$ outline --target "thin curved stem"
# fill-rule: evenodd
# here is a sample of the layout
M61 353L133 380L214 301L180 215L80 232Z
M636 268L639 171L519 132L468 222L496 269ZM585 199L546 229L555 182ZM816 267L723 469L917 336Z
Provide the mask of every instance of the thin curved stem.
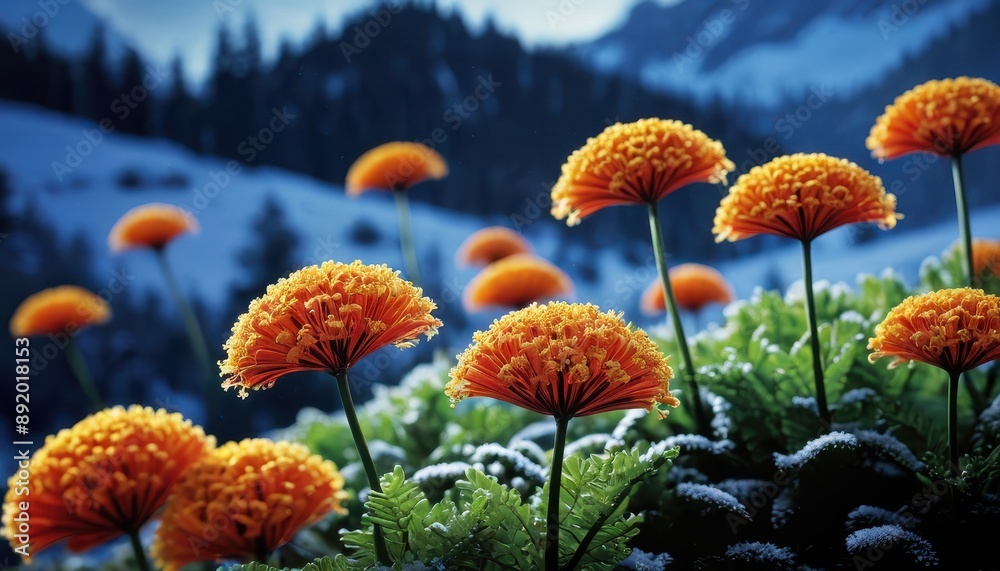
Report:
M958 459L959 459L958 448L958 425L957 402L957 395L961 373L959 372L950 372L950 376L948 402L949 459L952 475L957 477L960 473Z
M368 480L371 490L381 492L382 490L378 473L360 425L349 387L347 370L333 373L336 378L344 410L360 459ZM374 543L376 554L376 558L380 565L387 566L391 565L388 551L382 529L378 524L373 524Z
M802 240L804 281L806 300L806 310L813 360L814 378L818 411L825 428L830 426L831 416L828 408L821 354L815 305L811 257L811 242L807 240Z
M95 411L103 409L105 405L89 373L83 356L72 337L68 337L66 349L66 354L69 365L81 387L90 400Z
M546 571L559 571L559 540L560 522L559 515L562 468L569 417L556 418L556 431L550 475L546 525L546 545L544 554Z
M210 361L207 344L195 314L187 303L183 295L163 249L159 248L155 250L159 264L170 291L180 311L192 349L208 384L218 375L213 373L213 368Z
M960 236L962 251L962 264L969 287L975 287L975 268L972 252L972 242L969 213L964 184L961 155L954 155L952 162L952 169L959 223Z
M147 558L139 536L138 529L129 533L130 542L134 552L137 565L140 571L151 571L151 568Z
M420 278L418 260L414 243L408 198L405 190L397 190L392 192L395 200L399 217L400 241L409 279L415 285L419 288L422 282Z
M691 395L689 400L692 406L698 433L707 434L710 426L706 412L703 405L696 377L696 373L684 331L677 302L669 278L669 272L665 256L662 233L660 225L657 202L651 202L648 206L650 230L652 243L659 276L669 308L673 328L684 364L684 375L687 381L687 386Z

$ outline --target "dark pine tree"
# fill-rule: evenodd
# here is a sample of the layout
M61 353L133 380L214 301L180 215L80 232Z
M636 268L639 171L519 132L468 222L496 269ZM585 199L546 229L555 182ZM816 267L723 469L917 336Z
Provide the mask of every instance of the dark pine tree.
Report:
M199 150L199 134L196 119L198 107L198 102L193 98L188 90L184 77L183 63L179 56L175 56L171 64L170 76L172 83L164 104L160 132L166 137L194 150Z
M110 106L117 96L107 63L107 52L104 27L100 26L95 29L88 49L83 59L82 66L82 77L78 76L77 80L81 88L82 97L78 101L80 115L99 121L103 119L112 117Z
M122 76L117 97L111 102L110 109L112 119L121 131L136 134L145 134L149 133L151 110L151 94L144 81L144 73L143 63L138 54L133 50L128 50L124 58ZM154 84L149 85L155 89Z

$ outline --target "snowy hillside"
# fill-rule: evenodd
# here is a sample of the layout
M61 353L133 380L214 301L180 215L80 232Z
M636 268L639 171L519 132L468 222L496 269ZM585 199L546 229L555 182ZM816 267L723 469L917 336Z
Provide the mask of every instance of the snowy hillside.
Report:
M91 244L100 275L110 275L117 267L136 277L129 290L163 292L159 274L148 252L128 252L114 257L106 247L107 234L117 217L135 205L154 201L172 203L194 210L201 225L201 234L178 239L167 251L185 288L210 307L219 307L241 270L235 254L251 242L250 225L268 196L278 199L290 224L302 237L298 260L304 265L328 259L348 261L355 259L401 268L395 209L390 197L372 192L352 201L340 189L303 176L271 168L249 169L237 162L228 165L235 174L226 174L227 160L199 157L171 143L114 134L107 135L79 165L60 179L53 173L53 161L66 162L66 146L77 147L93 124L27 106L5 103L0 106L0 130L17 135L0 140L0 166L9 173L16 213L31 203L56 225L64 240L83 233ZM897 229L863 245L852 245L850 227L822 237L814 251L816 279L853 283L858 272L877 273L891 265L912 283L922 260L943 250L958 236L952 213L945 209L941 224L907 234L905 218ZM547 219L545 224L533 224L529 236L539 254L551 259L592 260L586 267L574 265L563 268L575 278L577 299L623 310L628 318L644 325L659 321L638 313L640 292L656 277L651 256L638 265L627 263L621 253L611 249L588 253L575 241L561 243ZM504 218L483 219L417 203L413 206L420 259L439 261L439 270L424 272L433 281L424 287L440 304L458 312L462 287L472 278L475 270L454 268L453 255L467 235L489 223L504 222ZM755 286L776 278L786 285L800 277L799 249L793 243L763 254L718 264L741 298L749 297ZM456 348L468 341L468 329L485 326L497 314L484 314L442 333ZM999 207L973 212L973 228L986 235L1000 227ZM374 244L352 242L351 230L360 220L370 223L381 235ZM124 190L116 182L122 171L134 171L150 183L138 189ZM600 213L572 231L581 233L600 232ZM185 187L157 183L169 177L187 179ZM718 320L721 309L706 317ZM704 260L673 259L672 263Z
M680 94L694 95L703 100L715 97L773 107L788 97L807 92L813 86L822 86L844 98L872 84L925 49L927 45L988 8L992 0L965 0L896 2L863 0L844 2L751 2L747 0L686 1L665 7L650 1L638 5L620 28L595 41L578 46L574 52L582 60L599 69L635 77L647 86Z

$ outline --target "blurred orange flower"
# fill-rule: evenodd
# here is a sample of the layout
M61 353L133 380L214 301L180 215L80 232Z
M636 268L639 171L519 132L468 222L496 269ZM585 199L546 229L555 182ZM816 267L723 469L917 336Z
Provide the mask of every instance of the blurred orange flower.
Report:
M448 175L448 167L442 156L430 147L414 142L389 142L369 150L359 157L349 168L346 179L346 191L349 196L356 196L368 190L375 189L394 191L405 190L426 179L440 179Z
M46 334L64 333L71 334L80 329L92 325L104 323L110 319L111 313L110 307L104 299L81 287L66 285L43 290L28 297L17 307L10 321L9 327L12 337L23 337Z
M895 197L885 192L881 180L852 162L822 154L799 154L776 158L741 175L717 209L713 231L718 242L725 240L734 241L760 234L772 234L807 241L842 225L875 221L884 229L893 228L902 215L896 213Z
M733 295L732 289L721 273L712 267L700 264L690 263L677 265L668 272L678 306L683 309L697 312L710 303L726 304L732 301ZM657 279L643 293L640 305L643 312L651 315L660 313L666 310L665 298L661 282Z
M871 363L884 356L895 357L889 368L913 360L933 365L953 374L961 373L1000 358L1000 298L972 288L956 288L911 296L892 309L885 318L875 329L875 337L869 339L868 348L874 351L868 356Z
M123 535L138 531L164 503L181 475L194 463L214 448L214 439L179 414L133 405L127 409L118 406L101 411L85 418L71 428L47 437L44 445L30 459L30 497L17 496L16 474L10 478L3 512L3 535L14 545L14 537L18 532L14 519L20 501L29 500L31 554L36 554L65 538L71 551L83 551Z
M563 271L548 261L531 254L520 253L509 256L489 265L478 273L465 288L463 302L465 309L470 312L480 311L491 306L511 308L519 308L532 302L548 300L558 296L572 295L573 285L571 278Z
M307 266L269 286L265 295L252 301L247 312L239 317L224 348L228 351L228 360L219 362L223 375L228 377L223 383L224 388L239 386L241 398L247 395L246 389L270 388L278 378L295 371L316 370L334 373L345 371L366 355L389 344L402 348L411 347L422 333L431 338L443 323L430 314L437 307L430 299L422 296L422 292L385 265L364 265L359 260L350 264L328 261L319 266Z
M653 204L675 190L695 182L725 182L727 172L734 170L734 165L726 156L722 145L691 126L678 121L649 118L626 124L617 123L606 128L600 135L588 139L586 145L572 153L562 168L562 173L552 190L552 215L558 219L567 219L568 226L576 225L584 218L608 206L624 204Z
M239 443L228 442L191 467L177 485L165 508L152 548L153 556L165 571L177 571L191 562L227 559L266 561L269 553L287 543L304 527L317 521L331 511L346 512L341 505L347 496L343 491L344 481L333 463L311 453L302 444L247 438Z
M972 254L975 274L978 275L1000 276L1000 240L982 238L973 240L972 245Z
M487 265L509 256L520 253L532 254L533 248L519 233L505 227L497 226L491 226L476 231L463 242L456 255L456 263L461 266L478 265Z
M533 304L496 320L487 331L474 333L474 342L459 357L445 390L454 404L467 397L490 397L536 412L560 419L635 408L656 409L662 418L667 413L657 405L678 406L679 402L669 392L669 380L674 376L667 359L643 331L626 324L620 315L613 312L603 313L594 305L554 302L544 305Z
M866 145L874 157L881 159L893 159L912 152L928 152L943 156L957 156L979 148L1000 143L1000 87L987 79L960 77L955 79L933 80L915 87L896 98L893 104L885 107L885 113L878 118L866 140Z
M110 232L108 240L110 248L113 252L119 252L127 249L142 248L161 249L180 235L186 233L199 233L198 221L187 211L174 205L159 203L151 203L138 206L125 213L115 224Z

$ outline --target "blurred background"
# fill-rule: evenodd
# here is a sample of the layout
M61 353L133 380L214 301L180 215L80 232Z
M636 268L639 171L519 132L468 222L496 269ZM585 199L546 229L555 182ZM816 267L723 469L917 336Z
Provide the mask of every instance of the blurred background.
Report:
M138 403L181 411L224 439L256 435L291 423L306 403L328 411L340 407L332 383L322 375L301 374L245 401L219 391L220 414L206 419L201 377L176 310L150 252L110 253L106 235L120 215L139 203L164 202L185 207L197 216L202 232L179 239L166 252L219 360L232 322L268 284L300 267L330 259L402 266L395 209L387 192L347 199L342 186L348 167L363 151L389 140L419 140L441 152L451 166L449 177L410 189L425 292L440 304L441 336L404 353L389 347L351 372L361 400L374 383L394 384L409 369L438 351L452 356L502 311L467 316L460 297L475 270L455 267L454 254L467 235L488 224L517 229L546 257L574 277L577 299L624 312L626 319L651 328L665 319L639 312L640 293L656 278L644 208L608 208L572 229L551 218L549 192L567 155L614 122L653 116L681 119L722 142L740 174L781 154L819 151L851 159L882 178L906 217L893 232L855 226L825 235L814 248L816 279L853 283L858 272L880 272L889 265L913 283L922 261L958 236L948 161L917 155L878 165L863 144L873 121L898 94L929 79L970 75L1000 80L1000 2L988 0L712 1L452 0L402 2L218 0L3 0L0 11L0 264L0 315L7 318L30 293L59 284L78 284L109 298L114 314L110 323L81 332L77 340L107 403ZM698 184L669 196L660 204L670 261L714 264L733 283L738 298L748 298L756 287L785 288L800 275L798 246L766 236L721 246L713 241L711 218L727 186ZM75 423L89 411L58 348L36 364L31 386L31 435L36 439ZM965 158L975 235L1000 237L997 154L987 149ZM724 319L717 307L689 324L698 327ZM35 340L36 356L55 340ZM13 403L13 382L3 389ZM7 454L3 473L14 471Z

